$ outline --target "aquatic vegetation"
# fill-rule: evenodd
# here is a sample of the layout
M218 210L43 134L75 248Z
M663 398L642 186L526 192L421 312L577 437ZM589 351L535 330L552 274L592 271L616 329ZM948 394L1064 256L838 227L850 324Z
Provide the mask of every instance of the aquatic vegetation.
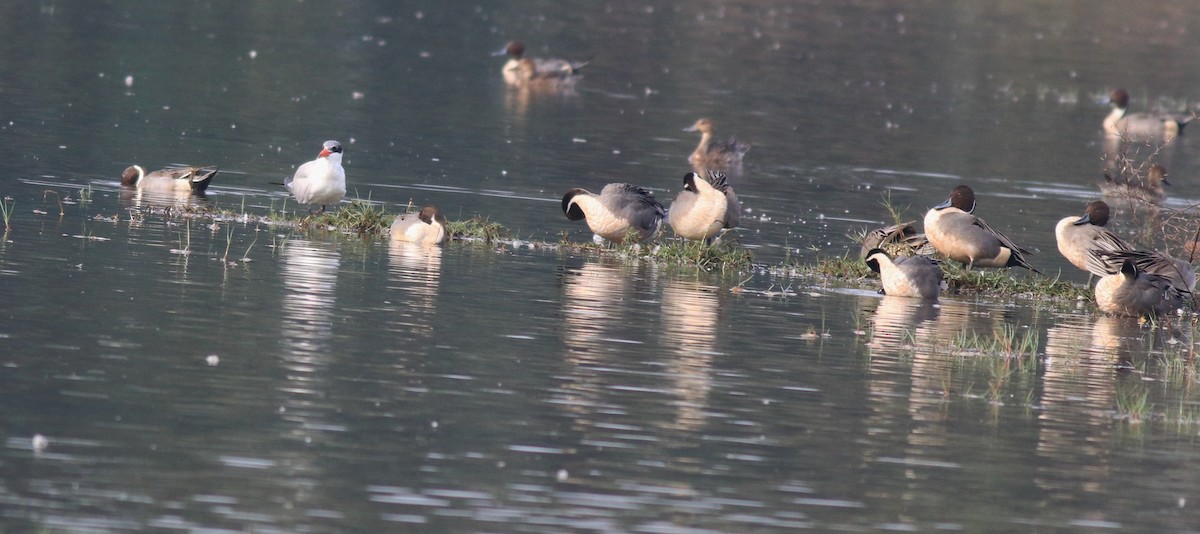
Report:
M6 196L0 199L0 215L2 215L6 232L11 230L11 226L10 222L14 207L15 207L15 201L12 197Z
M446 231L452 238L461 240L466 239L480 240L486 243L505 238L509 235L508 229L501 225L481 216L476 216L463 220L447 221Z
M1149 392L1147 388L1139 384L1127 387L1123 387L1118 383L1115 399L1116 404L1117 418L1131 425L1137 425L1145 421L1153 408L1153 404L1149 402Z
M356 199L348 205L334 211L327 211L312 218L300 219L301 223L311 221L314 225L332 227L345 231L351 231L363 235L375 236L385 233L394 219L394 215L388 214L381 205L368 200Z

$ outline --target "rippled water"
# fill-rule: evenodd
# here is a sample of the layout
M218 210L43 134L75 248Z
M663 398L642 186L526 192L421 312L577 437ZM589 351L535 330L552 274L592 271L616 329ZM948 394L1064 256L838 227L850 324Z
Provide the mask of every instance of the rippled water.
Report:
M948 295L937 305L876 294L874 282L850 283L766 273L709 273L550 248L456 242L431 249L322 231L300 232L256 222L261 215L299 208L275 185L330 137L343 141L351 197L376 201L394 213L407 203L436 203L452 220L482 214L528 240L591 239L583 225L562 218L558 203L563 190L626 180L651 188L664 203L674 196L696 138L679 130L705 115L753 146L735 186L746 211L737 239L763 264L858 252L846 234L889 219L883 195L915 219L960 182L974 186L980 215L1032 250L1034 266L1082 284L1086 279L1055 252L1052 225L1096 196L1107 147L1098 129L1110 87L1129 88L1137 106L1181 109L1196 100L1199 12L1186 3L1065 2L720 2L652 3L522 2L510 6L195 2L144 5L75 2L0 6L0 136L10 155L0 167L12 227L0 243L0 530L93 532L146 530L296 532L351 531L677 532L870 531L1196 531L1200 417L1188 324L1158 329L1068 304ZM506 90L492 50L517 37L538 54L593 59L573 95ZM119 189L118 173L129 165L216 164L222 168L205 199L152 196ZM1170 208L1185 208L1199 198L1191 136L1156 155L1171 171ZM1118 227L1130 233L1152 216L1118 204ZM186 209L209 206L249 215L228 220L186 216Z

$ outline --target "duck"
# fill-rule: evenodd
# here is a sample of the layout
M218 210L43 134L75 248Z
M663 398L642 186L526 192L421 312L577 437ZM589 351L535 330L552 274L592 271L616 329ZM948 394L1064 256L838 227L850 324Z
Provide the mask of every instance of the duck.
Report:
M312 205L320 205L320 214L326 210L326 205L338 203L346 194L346 183L345 172L341 163L344 149L337 140L327 140L323 144L318 157L299 166L292 177L285 180L283 184L299 203L310 206L310 215Z
M204 193L219 169L215 166L197 167L192 166L161 169L148 173L139 165L132 165L123 171L121 179L122 185L139 189L166 192L174 192L198 194Z
M417 212L404 213L397 216L390 227L391 241L411 242L426 245L442 244L447 237L446 220L438 208L432 205L425 205Z
M573 79L580 69L588 64L590 60L576 62L555 58L525 58L525 46L521 41L516 40L506 43L505 47L493 53L494 56L508 55L509 59L502 68L502 75L508 85L519 86L526 84L532 76L540 76L544 79Z
M1097 284L1094 293L1098 308L1107 313L1132 317L1155 316L1168 313L1181 305L1183 296L1166 277L1139 270L1134 260L1126 259L1121 262L1119 271L1104 276ZM1089 257L1097 257L1100 253L1094 250L1088 250Z
M727 179L726 175L718 171L708 171L707 178L702 178L695 172L686 173L683 178L684 188L675 197L667 213L667 220L676 235L688 240L703 240L710 243L723 230L737 227L740 217L741 206L737 196Z
M900 223L873 229L865 233L860 240L861 247L860 259L866 259L870 251L879 248L886 248L892 245L901 245L911 248L919 255L928 255L934 252L925 235L916 231L916 221L908 221Z
M1115 177L1107 172L1104 176L1105 181L1100 184L1100 189L1104 196L1124 198L1146 202L1152 204L1161 204L1166 200L1166 195L1163 185L1172 185L1167 178L1167 169L1161 164L1155 163L1148 168L1144 178L1136 175L1131 179L1122 175Z
M867 252L865 261L871 270L880 274L883 295L929 299L937 299L940 292L947 287L940 265L937 261L926 256L899 256L894 259L884 250L876 248Z
M1089 202L1086 206L1082 216L1069 216L1062 219L1055 225L1055 234L1058 250L1071 264L1084 271L1088 271L1086 251L1093 249L1103 251L1115 251L1134 250L1134 246L1105 228L1109 220L1110 210L1108 204L1101 200Z
M976 205L974 193L970 186L960 185L953 189L948 199L928 211L924 219L925 234L931 245L939 252L948 258L966 265L968 269L975 267L1022 267L1040 274L1024 257L1029 251L1018 246L1003 234L972 214Z
M560 70L540 70L535 61L524 57L518 63L516 74L516 82L509 85L526 89L549 91L562 91L566 92L574 89L581 76L568 71Z
M572 188L565 193L562 199L562 210L568 219L574 221L584 219L593 233L611 242L622 243L629 235L638 240L650 239L658 233L666 214L664 208L647 189L627 183L611 183L604 186L599 195L582 188Z
M1117 88L1110 92L1109 99L1112 109L1103 122L1103 129L1108 136L1136 139L1159 138L1170 140L1178 136L1184 128L1195 116L1194 114L1140 113L1128 113L1129 93L1123 89Z
M1174 257L1162 252L1150 250L1118 250L1112 251L1090 250L1088 254L1087 269L1095 275L1104 276L1113 274L1119 271L1125 262L1132 262L1139 272L1161 276L1167 279L1175 290L1181 294L1190 294L1195 287L1197 277L1194 268L1188 261Z
M725 141L715 140L715 123L709 118L700 118L691 126L682 130L686 132L701 132L701 139L695 150L689 155L688 161L695 167L702 168L710 166L717 167L724 167L741 165L744 156L750 149L751 145L739 142L732 137Z

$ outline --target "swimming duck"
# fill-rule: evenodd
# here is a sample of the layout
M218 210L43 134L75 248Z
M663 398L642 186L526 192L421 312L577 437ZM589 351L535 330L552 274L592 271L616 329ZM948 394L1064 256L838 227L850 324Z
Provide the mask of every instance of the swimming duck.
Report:
M446 219L434 205L426 205L417 212L398 215L391 226L390 232L392 241L399 241L412 242L427 245L440 244L444 242L447 236L446 227Z
M1166 194L1162 185L1172 185L1167 179L1167 172L1164 166L1156 163L1150 166L1146 173L1144 178L1136 176L1132 180L1119 173L1116 177L1110 174L1105 173L1105 181L1099 185L1103 194L1108 197L1125 197L1154 204L1160 204L1166 200Z
M1167 279L1177 292L1188 295L1195 286L1197 279L1193 266L1188 262L1158 251L1138 250L1127 250L1105 251L1094 250L1088 253L1087 269L1094 274L1102 276L1117 273L1125 262L1132 262L1139 272L1161 276Z
M876 248L868 251L865 262L872 270L880 274L884 294L888 295L929 299L936 299L941 291L947 287L943 274L937 261L925 256L900 256L893 259L884 250Z
M509 59L502 68L502 74L506 82L510 85L522 85L526 83L532 78L565 80L574 79L579 70L590 61L571 62L567 60L555 58L524 58L525 48L521 41L510 41L505 47L492 54L495 56L508 55Z
M667 213L668 222L677 235L686 239L709 241L724 229L733 228L738 225L741 210L740 203L732 187L728 183L726 175L717 171L709 171L707 178L700 178L696 172L685 173L683 180L684 188L675 197Z
M1084 215L1077 217L1071 216L1061 219L1054 228L1058 250L1068 261L1081 270L1088 271L1086 250L1092 249L1103 251L1112 251L1133 250L1134 246L1104 228L1110 217L1110 208L1104 201L1092 201L1086 205Z
M1026 261L1022 254L1029 254L1028 250L1019 247L1003 234L972 214L975 207L974 191L968 186L960 185L953 189L948 199L928 211L924 219L924 225L926 236L933 247L947 257L964 264L969 268L974 266L987 267L1006 267L1019 266L1041 274Z
M1120 88L1110 91L1109 102L1112 106L1112 110L1103 121L1103 127L1107 135L1119 137L1139 139L1152 138L1161 138L1165 140L1171 140L1180 134L1185 126L1195 117L1190 114L1141 113L1128 113L1129 95L1125 90Z
M1139 270L1134 261L1126 259L1121 263L1118 271L1101 278L1094 291L1097 305L1101 310L1113 314L1138 317L1164 314L1179 307L1183 300L1183 296L1166 277ZM1096 250L1088 250L1089 258L1099 254Z
M307 205L321 205L320 212L324 212L327 204L337 203L343 198L346 192L345 172L341 164L343 149L337 140L326 140L317 158L299 166L292 177L284 181L284 187L290 191L299 203Z
M916 221L908 221L871 230L864 235L861 241L860 259L866 259L870 251L877 248L887 248L892 245L902 244L913 249L917 255L928 255L934 252L925 235L917 232L915 227Z
M688 132L701 132L701 140L688 159L693 166L702 168L709 166L721 167L739 165L745 155L751 147L749 144L737 142L735 138L731 137L725 141L715 140L715 124L709 118L700 118L692 126L682 130Z
M510 85L528 89L552 91L557 90L565 91L573 89L581 76L564 70L539 70L534 60L524 58L518 61L515 83L510 81Z
M182 167L161 169L148 173L139 165L133 165L124 170L121 179L122 185L142 189L165 192L189 192L198 194L205 192L212 179L218 172L218 167Z
M562 201L562 210L568 219L574 221L585 219L590 229L599 236L610 241L620 243L632 232L636 232L638 240L645 240L656 235L666 214L664 209L648 190L628 183L610 183L604 187L599 195L580 188L569 189L564 195Z

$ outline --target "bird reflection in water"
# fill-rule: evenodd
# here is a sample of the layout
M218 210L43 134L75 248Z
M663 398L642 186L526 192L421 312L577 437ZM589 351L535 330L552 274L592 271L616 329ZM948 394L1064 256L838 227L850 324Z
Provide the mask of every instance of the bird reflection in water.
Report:
M662 293L662 313L664 336L674 355L667 363L673 391L679 400L676 427L680 429L695 430L703 426L709 403L709 394L712 388L712 372L713 358L717 355L718 325L723 324L718 314L721 308L719 288L690 280L685 280L671 277Z
M340 264L340 254L336 243L289 239L283 247L281 273L285 290L283 296L283 322L280 333L283 363L287 379L279 388L283 394L283 419L298 424L294 429L295 437L307 440L313 435L311 429L322 427L319 420L325 417L320 408L325 394L325 370L331 363L336 352L333 345L333 330L337 280Z
M436 310L439 290L443 249L439 246L392 240L389 245L388 289L401 292L396 309L389 313L389 331L415 340L428 339L434 334L431 320Z

